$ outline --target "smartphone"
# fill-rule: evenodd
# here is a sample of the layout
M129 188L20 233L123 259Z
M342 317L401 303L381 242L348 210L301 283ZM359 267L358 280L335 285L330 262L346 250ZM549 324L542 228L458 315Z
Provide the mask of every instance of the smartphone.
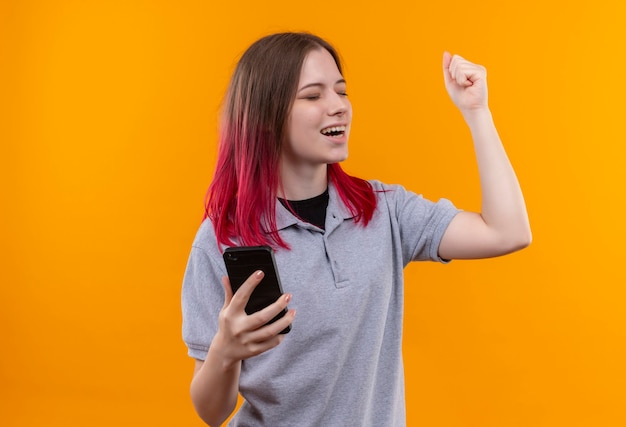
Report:
M243 246L239 247L231 247L226 249L223 256L227 272L233 293L235 293L239 288L255 271L260 270L264 272L264 277L253 291L245 308L246 314L251 314L260 310L275 302L283 293L283 292L275 262L274 255L272 248L268 246ZM284 309L267 324L272 323L281 318L287 313L287 309ZM289 326L280 332L283 334L290 332L291 326Z

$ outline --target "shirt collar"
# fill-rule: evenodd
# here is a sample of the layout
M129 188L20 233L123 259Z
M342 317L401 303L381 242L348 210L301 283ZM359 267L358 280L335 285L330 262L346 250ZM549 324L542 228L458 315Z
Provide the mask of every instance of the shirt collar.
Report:
M327 215L329 213L344 220L353 218L354 216L343 203L333 183L329 182L328 186L329 192L329 200L327 210ZM276 226L278 231L300 223L302 222L295 216L276 199Z

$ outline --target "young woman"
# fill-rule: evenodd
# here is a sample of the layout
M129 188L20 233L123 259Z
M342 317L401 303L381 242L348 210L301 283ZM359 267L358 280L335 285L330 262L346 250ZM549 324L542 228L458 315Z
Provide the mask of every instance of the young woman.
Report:
M521 249L530 243L531 235L522 193L494 126L487 101L486 69L446 52L443 57L444 82L450 96L471 130L479 168L482 194L482 213L460 212L445 198L433 203L399 186L358 179L343 172L339 163L347 158L352 112L337 52L326 41L307 33L281 33L259 39L244 53L233 75L225 101L217 168L207 198L207 216L194 241L183 284L183 335L191 356L197 360L190 393L199 416L210 425L220 425L235 409L239 392L245 400L230 424L234 426L405 426L404 385L402 359L403 269L410 261L493 257ZM244 245L272 245L285 294L265 309L249 316L243 309L263 273L255 272L233 296L221 254L225 247ZM273 324L265 324L289 305L288 314ZM287 335L279 333L291 324L293 330Z

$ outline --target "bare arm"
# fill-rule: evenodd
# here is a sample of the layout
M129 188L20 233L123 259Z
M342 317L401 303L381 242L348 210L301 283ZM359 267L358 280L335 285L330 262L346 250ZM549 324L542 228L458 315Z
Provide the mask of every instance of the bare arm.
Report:
M205 362L197 360L190 389L192 401L199 416L210 426L220 426L233 411L237 403L238 387L242 360L255 356L279 345L285 336L280 334L293 320L296 311L292 310L279 320L269 325L265 325L287 306L291 298L291 294L285 294L268 307L251 315L245 314L245 307L252 292L264 275L254 273L233 296L227 277L223 279L226 296L224 305L220 313L219 328L211 344Z
M241 366L241 362L228 366L223 365L217 356L209 350L206 361L196 360L193 379L191 385L191 395L192 401L200 418L204 420L209 426L220 426L225 419L232 413L236 406L238 393L238 385Z
M507 156L496 129L487 102L486 70L482 67L471 63L458 56L451 57L447 52L444 56L444 78L447 90L455 104L460 110L472 134L479 172L482 197L481 213L461 212L453 219L445 233L439 247L439 255L444 259L483 258L501 255L521 249L529 245L532 238L523 195L513 168Z

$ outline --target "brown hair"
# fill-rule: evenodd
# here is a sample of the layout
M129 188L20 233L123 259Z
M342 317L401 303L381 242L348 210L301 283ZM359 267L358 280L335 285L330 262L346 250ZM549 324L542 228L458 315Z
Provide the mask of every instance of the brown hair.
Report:
M261 38L250 46L239 60L231 80L224 104L220 135L220 146L214 179L207 194L206 216L213 220L219 242L232 246L234 237L239 239L239 244L253 245L268 244L274 246L287 247L276 231L275 204L280 181L279 161L288 117L295 98L303 63L309 52L316 49L325 49L331 54L341 74L342 68L338 54L330 44L317 36L307 33L279 33ZM376 201L371 186L366 181L346 175L338 164L330 164L329 177L335 184L342 200L358 220L362 218L366 225L372 215Z

